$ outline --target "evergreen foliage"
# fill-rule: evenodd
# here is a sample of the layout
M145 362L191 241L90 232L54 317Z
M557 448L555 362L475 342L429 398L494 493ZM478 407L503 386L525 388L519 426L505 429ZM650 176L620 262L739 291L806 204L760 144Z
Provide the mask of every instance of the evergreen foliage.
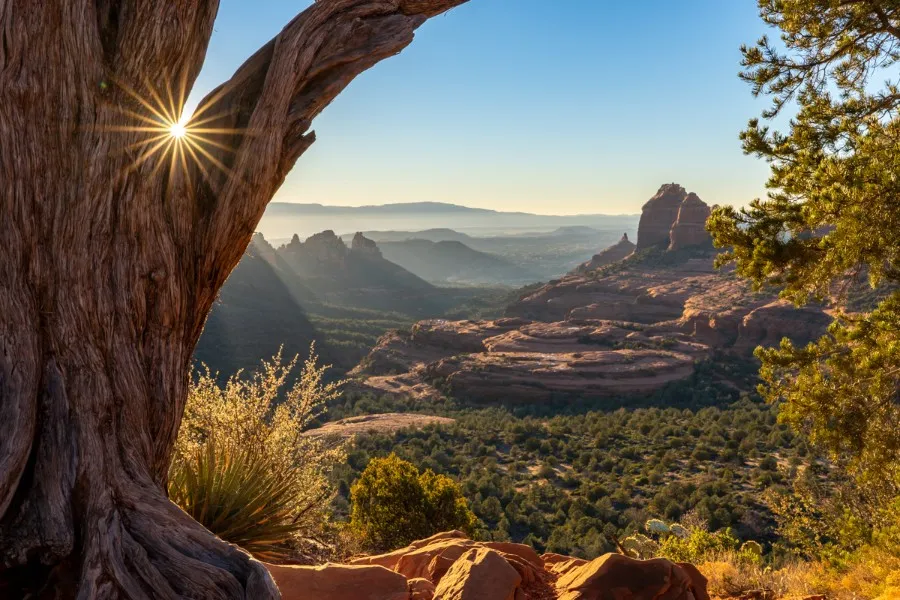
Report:
M384 458L373 459L368 465L351 489L352 508L350 525L363 539L367 546L377 551L385 551L403 547L416 540L423 539L440 532L459 529L469 532L473 530L476 520L469 508L459 486L447 476L435 474L430 468L421 473L414 465L392 454Z
M753 119L742 135L744 151L771 162L768 199L753 201L748 208L716 207L707 225L718 246L728 248L718 262L735 261L739 275L752 279L757 286L780 286L783 297L794 301L829 300L841 305L849 292L863 280L885 292L877 309L867 314L840 312L828 334L816 343L801 348L784 341L779 349L760 350L765 395L772 401L786 401L782 416L833 452L832 458L843 461L860 482L890 495L900 493L900 291L900 177L900 90L895 71L900 54L900 5L889 0L759 0L761 17L781 34L781 45L763 37L756 45L743 47L743 79L750 83L754 94L769 97L773 102L760 119ZM776 130L773 121L783 110L795 108L797 113L784 132Z

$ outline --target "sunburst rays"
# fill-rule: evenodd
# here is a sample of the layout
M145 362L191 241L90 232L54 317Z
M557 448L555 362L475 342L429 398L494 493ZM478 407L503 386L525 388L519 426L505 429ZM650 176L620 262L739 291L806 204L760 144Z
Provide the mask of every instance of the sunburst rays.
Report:
M227 142L236 135L247 135L247 129L217 126L230 115L229 111L212 112L214 108L225 92L224 88L206 100L189 116L184 113L188 83L183 77L175 90L167 78L163 94L148 81L143 82L144 94L122 82L113 82L133 101L131 107L118 103L114 109L124 117L125 124L106 127L102 131L117 133L129 133L140 138L124 147L121 151L133 159L123 168L128 174L155 162L149 176L154 179L164 167L168 166L168 179L171 186L179 174L186 178L190 189L192 166L208 181L215 170L227 176L231 176L231 170L221 157L236 150Z

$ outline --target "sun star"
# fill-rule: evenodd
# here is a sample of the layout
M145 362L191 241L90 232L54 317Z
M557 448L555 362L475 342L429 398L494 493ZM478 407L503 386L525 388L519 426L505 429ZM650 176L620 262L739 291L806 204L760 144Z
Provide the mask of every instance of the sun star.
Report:
M125 148L128 152L137 152L134 160L125 168L130 171L137 169L156 156L156 163L150 174L152 178L168 163L170 182L177 171L191 177L189 163L194 164L205 179L210 177L210 166L226 174L230 173L230 168L222 159L221 152L232 153L236 150L227 141L215 139L221 136L247 135L246 129L215 126L217 122L231 114L226 111L217 113L211 111L226 89L203 102L190 117L184 113L187 84L184 78L176 91L167 81L163 94L158 93L149 82L145 82L145 96L123 82L115 83L140 106L135 107L119 104L116 108L126 119L125 123L105 127L105 131L147 134Z
M169 128L169 133L173 138L180 139L184 137L186 133L186 128L184 124L180 122L177 122L172 124Z

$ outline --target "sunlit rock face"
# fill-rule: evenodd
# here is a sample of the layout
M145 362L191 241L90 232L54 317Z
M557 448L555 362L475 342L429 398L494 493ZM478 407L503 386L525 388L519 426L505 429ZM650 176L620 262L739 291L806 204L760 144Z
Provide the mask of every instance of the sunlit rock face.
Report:
M674 183L663 185L655 195L643 206L638 235L636 250L657 246L675 250L709 243L711 239L705 228L705 224L710 214L710 207L693 192L689 193L680 185Z
M691 564L674 563L666 559L637 560L618 554L606 554L592 561L555 554L538 555L530 546L514 543L473 541L457 530L438 534L387 554L353 558L348 565L329 564L315 567L267 565L285 600L546 600L629 600L633 598L664 598L670 600L709 600L706 578Z
M665 184L644 207L636 245L626 237L567 274L526 292L506 307L506 318L489 321L422 320L409 333L395 332L385 335L354 372L363 391L429 401L448 394L456 398L540 403L565 398L644 396L694 376L696 363L723 353L750 359L757 344L775 345L785 336L801 344L822 335L831 319L824 307L812 305L800 311L781 301L771 292L755 292L747 281L735 278L731 269L714 268L715 251L705 225L712 209L695 194L676 184Z
M393 332L385 336L354 372L364 391L430 401L443 395L476 400L539 403L562 398L645 396L695 374L695 364L720 352L750 359L757 344L774 345L785 335L801 343L823 334L831 317L818 305L799 310L778 301L773 293L753 292L749 283L713 268L714 249L696 245L687 250L669 252L664 248L630 258L614 269L571 273L523 296L507 308L508 318L489 321L422 320L409 333Z
M711 243L711 238L705 226L711 211L710 207L705 203L694 193L689 193L680 206L676 219L670 230L669 243L669 250L677 250L689 247L707 244Z
M636 249L640 250L661 245L668 246L670 239L670 231L677 218L680 207L687 195L683 187L675 183L662 185L656 194L644 204L638 230Z

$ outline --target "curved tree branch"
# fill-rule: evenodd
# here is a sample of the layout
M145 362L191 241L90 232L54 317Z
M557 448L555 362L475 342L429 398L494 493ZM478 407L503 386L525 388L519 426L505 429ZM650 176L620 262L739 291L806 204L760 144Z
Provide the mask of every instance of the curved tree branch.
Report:
M282 31L241 66L231 79L209 94L201 103L195 117L197 123L218 115L211 127L234 131L220 142L236 151L210 151L228 170L209 169L206 174L197 173L206 183L199 189L201 232L197 254L204 263L197 271L207 275L217 288L229 273L220 271L220 267L237 263L269 201L295 162L316 139L309 129L313 120L356 76L384 59L397 54L412 41L416 29L427 19L461 4L467 0L321 0L296 17Z
M407 46L421 22L465 0L320 0L293 20L206 100L194 125L212 130L203 147L177 142L168 129L202 65L219 2L213 0L0 0L0 285L0 597L131 598L276 598L278 593L264 567L237 548L218 540L167 499L164 484L185 401L192 353L216 294L242 255L266 205L292 165L313 140L311 120L360 72ZM199 155L186 161L187 147Z

